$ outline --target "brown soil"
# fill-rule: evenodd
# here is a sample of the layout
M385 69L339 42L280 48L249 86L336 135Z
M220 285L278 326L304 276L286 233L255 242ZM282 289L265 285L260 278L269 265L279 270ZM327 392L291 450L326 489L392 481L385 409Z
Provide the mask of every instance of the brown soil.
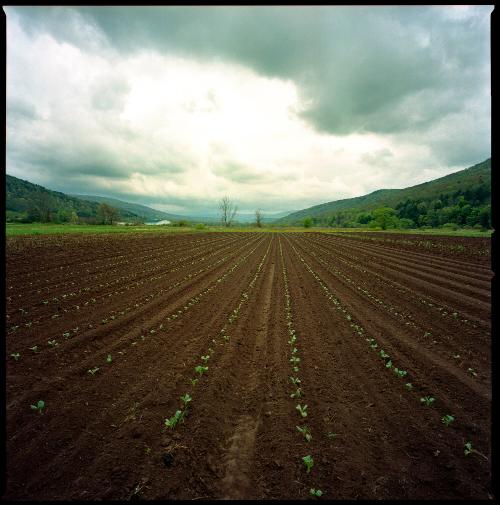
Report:
M427 237L387 234L348 234L219 233L170 235L44 236L11 238L7 241L6 440L7 473L4 500L170 499L307 499L311 488L320 489L325 499L492 499L491 464L491 297L490 245L482 239ZM180 398L187 393L192 397L183 421L171 430L163 423L184 405ZM46 402L42 415L29 407L40 399ZM302 457L313 457L314 465L308 474ZM307 427L312 437L308 442L296 427ZM419 401L425 395L436 399L429 407ZM296 404L307 405L307 417L301 417ZM206 364L209 370L198 376L194 367ZM444 415L455 416L449 427L441 421ZM474 452L464 455L465 443L471 441ZM393 367L408 373L400 379ZM301 359L294 372L292 358ZM299 386L301 398L291 398ZM301 379L295 387L289 377ZM380 357L382 348L391 358Z

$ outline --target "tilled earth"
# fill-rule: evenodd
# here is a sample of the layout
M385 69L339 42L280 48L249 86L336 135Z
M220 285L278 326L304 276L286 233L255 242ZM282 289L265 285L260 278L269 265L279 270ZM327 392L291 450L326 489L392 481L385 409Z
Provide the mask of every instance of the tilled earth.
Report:
M321 490L326 499L491 499L491 269L489 240L385 234L214 233L198 234L40 236L7 238L6 293L6 499L286 499L311 498L310 488ZM173 429L164 424L179 410L185 414ZM41 413L30 407L41 400L46 403ZM303 460L306 455L314 461L309 473ZM454 416L447 426L443 416Z

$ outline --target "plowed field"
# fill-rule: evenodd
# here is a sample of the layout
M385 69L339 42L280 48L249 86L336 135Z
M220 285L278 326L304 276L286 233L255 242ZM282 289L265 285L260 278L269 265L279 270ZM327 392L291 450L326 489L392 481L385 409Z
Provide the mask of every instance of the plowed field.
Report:
M6 258L6 499L286 499L311 498L310 489L320 490L326 499L491 499L491 273L489 240L380 234L214 233L174 235L69 235L8 238Z

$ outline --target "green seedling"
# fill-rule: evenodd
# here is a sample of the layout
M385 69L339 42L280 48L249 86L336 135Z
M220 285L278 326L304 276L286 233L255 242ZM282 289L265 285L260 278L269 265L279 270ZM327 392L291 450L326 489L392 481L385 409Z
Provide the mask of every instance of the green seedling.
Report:
M35 345L35 346L28 348L31 350L35 353L39 352L38 351L38 346Z
M19 359L20 355L20 353L16 352L14 353L12 353L11 356L17 361Z
M428 407L429 406L435 401L435 398L429 396L425 396L425 397L420 398L421 403L425 403Z
M293 356L289 361L295 365L300 362L300 358L299 358L295 356Z
M165 426L170 428L172 429L177 425L179 421L183 419L183 415L182 411L178 410L177 410L175 414L169 419L165 419Z
M319 497L318 498L322 496L323 493L322 492L320 489L311 488L309 493L310 493L311 496Z
M210 357L210 355L205 355L207 356L201 356L201 360L206 364L208 361Z
M383 357L381 358L386 359L390 357L382 348L379 353L380 357Z
M370 345L371 349L375 350L376 348L377 350L378 344L376 343L371 343Z
M195 367L195 371L200 375L200 377L202 376L204 372L208 371L208 366L203 366L199 365Z
M465 446L464 453L467 456L473 451L472 444L470 441L466 443L465 442L464 448Z
M290 395L291 398L300 398L302 395L301 388L297 388L295 392Z
M301 433L308 442L312 439L312 436L308 427L306 426L302 427L296 426L297 430Z
M294 365L293 370L294 372L298 373L299 371L299 367L295 366Z
M424 338L427 337L431 336L433 334L430 332L425 332L424 334Z
M293 348L292 350L292 354L296 354L298 351L298 349L297 348Z
M298 377L296 378L290 377L290 379L293 385L297 386L301 382L299 378Z
M313 458L309 455L306 456L302 458L302 459L307 469L307 473L310 473L310 471L312 468L314 463Z
M402 378L407 375L407 371L401 370L397 368L394 368L393 370L395 374Z
M453 356L454 359L459 359L460 357L460 355L458 354L454 355Z
M185 410L187 408L189 403L192 401L192 397L187 393L185 395L180 397L181 400L184 404L184 406Z
M195 379L190 379L191 384L194 386L197 384L198 380L198 378L193 378Z
M295 335L294 334L288 342L291 346L292 345L296 342L297 339Z
M230 336L228 335L224 335L223 338L226 342L229 342L230 338Z
M444 415L442 418L442 422L447 426L449 426L454 420L455 419L454 416L448 415Z
M54 338L53 340L49 340L48 343L48 344L50 347L54 347L58 345L57 341Z
M110 355L108 355L106 359L107 363L111 363L112 361L112 356Z
M71 333L69 332L65 332L64 334L63 332L63 337L65 338L69 338L71 335Z
M30 406L32 410L36 410L37 411L41 414L43 413L43 409L45 408L45 403L43 400L39 400L36 405L32 405Z
M393 367L392 360L389 360L386 364L386 366L385 364L386 368L390 368L389 369Z
M336 438L338 434L336 433L330 432L327 434L328 438L332 439Z
M467 372L468 371L472 376L477 376L477 374L473 368L468 368Z
M413 385L410 383L406 383L405 386L408 390L412 390L413 389Z
M296 407L296 408L300 413L302 417L307 417L307 405L305 405L302 407L299 403Z
M99 367L94 367L94 368L87 370L87 372L93 375L95 375L99 369Z

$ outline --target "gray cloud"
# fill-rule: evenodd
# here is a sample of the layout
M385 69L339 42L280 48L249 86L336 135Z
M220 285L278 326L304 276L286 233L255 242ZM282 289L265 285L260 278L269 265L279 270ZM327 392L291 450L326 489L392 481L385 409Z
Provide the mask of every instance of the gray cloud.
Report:
M301 105L291 116L297 115L321 135L375 134L391 140L393 147L400 142L428 147L430 160L457 169L479 162L490 155L489 54L489 15L493 6L476 6L467 11L448 7L290 7L6 7L8 22L15 16L29 36L48 33L53 37L111 61L148 51L193 58L201 62L230 62L251 68L261 75L292 81L298 88ZM81 136L82 130L69 133L59 140L9 138L8 157L17 163L36 165L58 177L78 178L80 173L123 180L134 172L178 178L193 160L171 145L163 153L151 148L151 156L145 161L125 147L140 141L147 146L147 141L127 124L115 119L123 109L131 86L120 74L111 72L92 82L88 114L113 141L103 143L95 139L72 140L72 134ZM234 160L226 152L210 170L221 179L238 184L272 184L280 178ZM41 119L31 99L16 97L8 103L8 124ZM382 147L356 158L377 170L401 162L396 153ZM202 100L188 101L183 107L194 114L210 113L219 107L217 92L209 89ZM318 202L308 195L292 204L294 208ZM281 208L291 207L288 199L275 197L273 201ZM419 169L416 162L407 174L417 174ZM189 198L179 197L178 205L185 205ZM68 123L61 122L59 127L66 132Z

